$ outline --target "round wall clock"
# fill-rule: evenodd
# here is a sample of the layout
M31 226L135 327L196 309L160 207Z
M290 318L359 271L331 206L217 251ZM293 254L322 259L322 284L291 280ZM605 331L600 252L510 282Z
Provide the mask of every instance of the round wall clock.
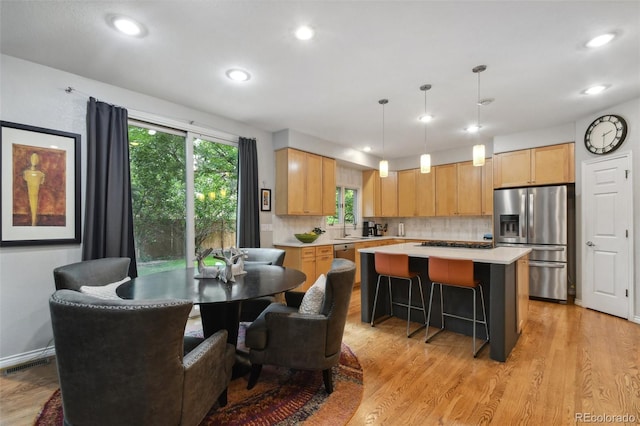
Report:
M616 150L622 144L626 137L627 131L627 123L621 116L615 115L605 115L596 119L591 123L586 131L584 139L585 147L592 153L601 155L610 153Z

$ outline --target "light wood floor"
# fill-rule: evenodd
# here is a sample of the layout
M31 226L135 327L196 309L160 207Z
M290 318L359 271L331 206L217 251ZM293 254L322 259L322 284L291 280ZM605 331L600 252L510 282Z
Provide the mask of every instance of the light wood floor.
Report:
M461 425L493 424L566 425L576 424L576 416L636 416L629 424L640 423L640 326L628 321L575 306L531 301L528 325L507 362L501 363L490 360L488 348L483 349L476 360L471 357L471 338L448 332L440 334L430 344L425 344L423 331L409 339L405 337L405 321L393 318L373 327L360 322L360 292L354 290L344 340L357 355L363 368L365 388L362 403L348 425L423 425L428 424ZM31 425L43 403L58 386L54 362L48 366L36 367L7 376L0 376L0 425Z

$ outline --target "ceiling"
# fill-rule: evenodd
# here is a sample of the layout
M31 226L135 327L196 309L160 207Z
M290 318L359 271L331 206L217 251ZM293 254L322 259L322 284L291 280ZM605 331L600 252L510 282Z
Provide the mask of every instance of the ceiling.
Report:
M433 85L427 93L427 109L435 118L428 125L427 146L431 152L474 145L478 138L487 144L496 136L565 124L640 96L640 1L594 1L154 1L0 1L2 53L246 123L268 131L291 129L356 149L371 145L373 155L382 155L382 109L377 100L389 98L385 107L384 156L390 158L413 157L425 152L424 127L416 118L424 112L424 93L418 88L425 83ZM146 36L137 38L118 34L106 23L113 13L134 18L146 27ZM480 98L495 98L494 102L480 110L481 136L467 134L463 129L477 120L478 77L471 69L480 64L488 66L480 81ZM613 30L619 35L609 46L588 50L583 44L592 37ZM314 26L316 37L305 43L293 38L293 30L302 23ZM250 71L252 78L244 83L230 81L224 73L235 66ZM606 84L610 88L598 96L582 95L581 91L594 84Z

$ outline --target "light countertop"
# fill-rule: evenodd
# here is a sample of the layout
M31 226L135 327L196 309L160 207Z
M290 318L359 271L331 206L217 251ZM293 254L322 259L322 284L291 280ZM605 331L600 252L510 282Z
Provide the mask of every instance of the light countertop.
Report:
M412 237L408 236L404 237L394 236L370 237L360 237L356 236L345 238L340 238L334 239L322 236L312 243L303 243L299 241L292 236L289 240L272 243L274 246L293 247L308 247L330 245L355 243L376 241L393 240L427 241L428 240L444 240L441 238L417 237ZM464 240L464 242L488 242L485 240L478 239L480 240ZM456 240L447 240L450 241L458 241Z
M531 248L498 247L490 249L455 248L447 247L424 247L414 242L359 249L358 251L364 253L373 253L378 252L407 254L411 257L421 257L426 258L433 256L446 258L470 260L480 263L510 264L531 252Z

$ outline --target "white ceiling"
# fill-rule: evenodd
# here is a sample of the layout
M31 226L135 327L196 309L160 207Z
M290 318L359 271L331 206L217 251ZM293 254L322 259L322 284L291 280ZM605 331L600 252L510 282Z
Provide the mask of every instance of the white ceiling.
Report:
M564 124L640 96L640 1L629 1L161 1L1 1L1 52L10 55L236 120L273 132L287 128L358 149L370 144L378 156L382 151L382 109L377 100L388 97L389 103L385 108L385 157L396 158L416 156L424 152L423 126L416 118L424 112L424 94L418 88L426 82L434 86L428 93L428 111L436 117L428 126L428 150L436 151L473 145L477 137L466 134L462 128L476 121L477 75L470 70L481 63L489 67L481 76L481 98L495 98L495 102L481 110L482 140L489 143L494 136ZM146 25L147 37L133 38L120 35L106 24L111 14L127 15ZM612 44L599 49L587 49L583 44L594 35L614 31L619 34ZM250 71L253 79L241 84L226 79L225 70L238 66ZM316 37L308 42L297 41L291 32L303 22L316 28ZM598 97L579 94L592 84L610 84L610 88Z

